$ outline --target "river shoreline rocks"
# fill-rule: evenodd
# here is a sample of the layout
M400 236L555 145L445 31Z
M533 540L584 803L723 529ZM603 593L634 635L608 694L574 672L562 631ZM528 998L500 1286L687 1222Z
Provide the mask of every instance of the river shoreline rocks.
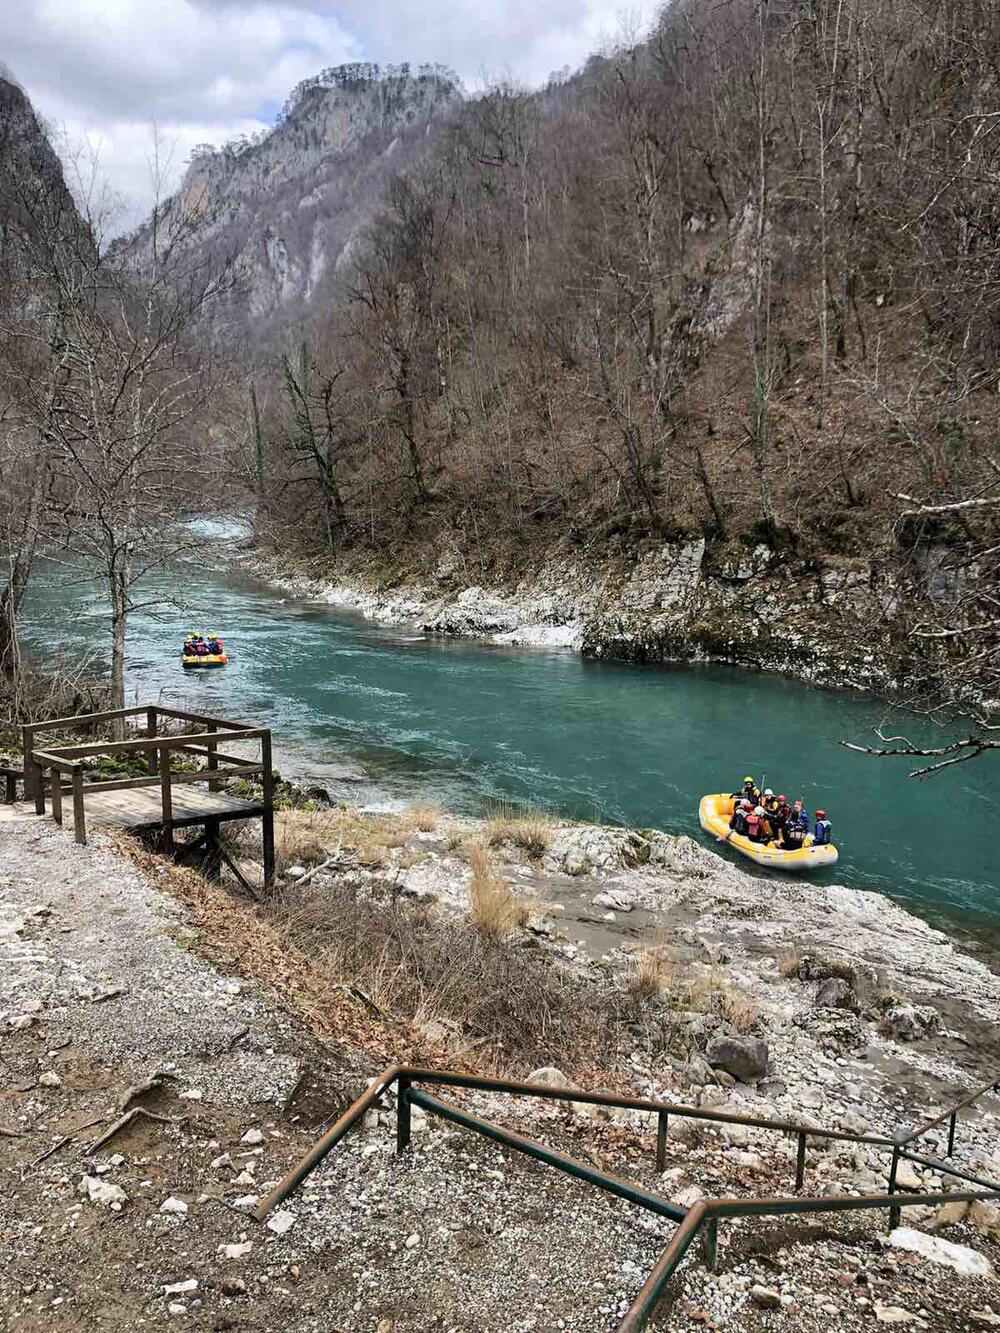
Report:
M443 557L427 575L419 579L372 567L332 569L323 563L250 549L237 557L243 570L291 595L356 612L383 624L412 624L431 634L482 638L497 644L569 649L594 658L655 663L713 662L776 672L819 685L889 694L906 686L907 666L896 626L902 593L880 562L831 558L821 563L789 563L765 545L723 557L713 554L702 539L656 544L633 558L597 561L555 550L532 566L482 585L468 580L463 565Z

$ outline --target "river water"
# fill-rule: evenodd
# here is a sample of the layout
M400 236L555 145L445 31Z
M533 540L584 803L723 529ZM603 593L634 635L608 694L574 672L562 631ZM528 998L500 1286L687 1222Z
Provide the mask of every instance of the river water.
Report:
M647 668L585 661L567 650L506 649L474 641L434 639L414 630L379 627L353 615L285 598L234 571L210 553L179 564L158 582L177 604L135 613L130 627L129 701L159 701L272 726L285 774L310 774L354 802L422 800L477 814L491 798L530 802L573 817L688 833L707 841L696 823L700 794L737 787L746 773L831 814L842 860L828 879L885 892L931 914L957 913L995 928L1000 918L996 850L1000 843L1000 819L993 790L1000 774L986 762L965 765L924 781L907 780L903 763L854 755L839 744L842 739L867 739L883 713L878 704L852 694L816 690L782 678L719 667ZM24 608L24 637L34 653L103 653L109 630L106 608L97 589L43 564ZM177 656L186 629L221 632L232 661L224 671L183 673ZM919 733L919 726L897 718L893 726Z

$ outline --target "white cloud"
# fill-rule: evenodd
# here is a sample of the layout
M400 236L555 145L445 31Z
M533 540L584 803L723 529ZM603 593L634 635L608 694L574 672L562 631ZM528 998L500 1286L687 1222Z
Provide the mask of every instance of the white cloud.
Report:
M154 124L162 146L173 147L166 188L175 187L192 146L203 141L216 143L266 127L295 84L323 68L358 58L382 62L440 63L455 69L469 88L499 76L537 85L554 69L576 65L621 29L621 0L363 0L0 0L0 46L7 64L61 140L60 152L84 143L99 149L100 168L125 204L118 226L131 225L147 212L152 198L150 171Z

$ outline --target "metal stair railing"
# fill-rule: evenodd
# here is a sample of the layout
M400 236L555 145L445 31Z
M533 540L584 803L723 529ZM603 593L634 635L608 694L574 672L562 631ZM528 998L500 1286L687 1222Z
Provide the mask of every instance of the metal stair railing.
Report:
M888 1209L890 1229L898 1225L902 1208L1000 1198L1000 1184L909 1150L910 1145L948 1119L949 1123L948 1156L954 1149L958 1113L991 1091L1000 1090L999 1074L917 1129L890 1136L855 1133L655 1100L513 1081L449 1071L395 1064L382 1072L251 1213L260 1222L293 1191L346 1134L395 1086L397 1093L396 1150L401 1153L409 1146L412 1106L479 1134L679 1224L675 1234L647 1278L618 1327L617 1333L637 1333L646 1326L668 1283L694 1241L700 1238L705 1262L714 1270L717 1263L719 1221L743 1217ZM893 1151L886 1193L816 1197L788 1196L704 1199L686 1209L635 1183L599 1170L564 1153L414 1088L415 1082L641 1111L657 1115L656 1170L664 1170L670 1116L769 1130L797 1137L796 1189L803 1188L808 1138L858 1143ZM898 1165L903 1158L979 1187L976 1191L915 1192L897 1184Z

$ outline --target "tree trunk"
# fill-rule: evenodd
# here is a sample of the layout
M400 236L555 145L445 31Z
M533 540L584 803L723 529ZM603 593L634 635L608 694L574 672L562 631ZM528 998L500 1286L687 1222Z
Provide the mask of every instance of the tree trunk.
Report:
M125 659L127 624L129 609L129 581L128 560L125 556L123 565L114 564L110 572L110 588L112 611L112 640L110 686L110 708L115 709L125 709ZM124 737L124 721L118 718L112 725L112 736L116 741Z

